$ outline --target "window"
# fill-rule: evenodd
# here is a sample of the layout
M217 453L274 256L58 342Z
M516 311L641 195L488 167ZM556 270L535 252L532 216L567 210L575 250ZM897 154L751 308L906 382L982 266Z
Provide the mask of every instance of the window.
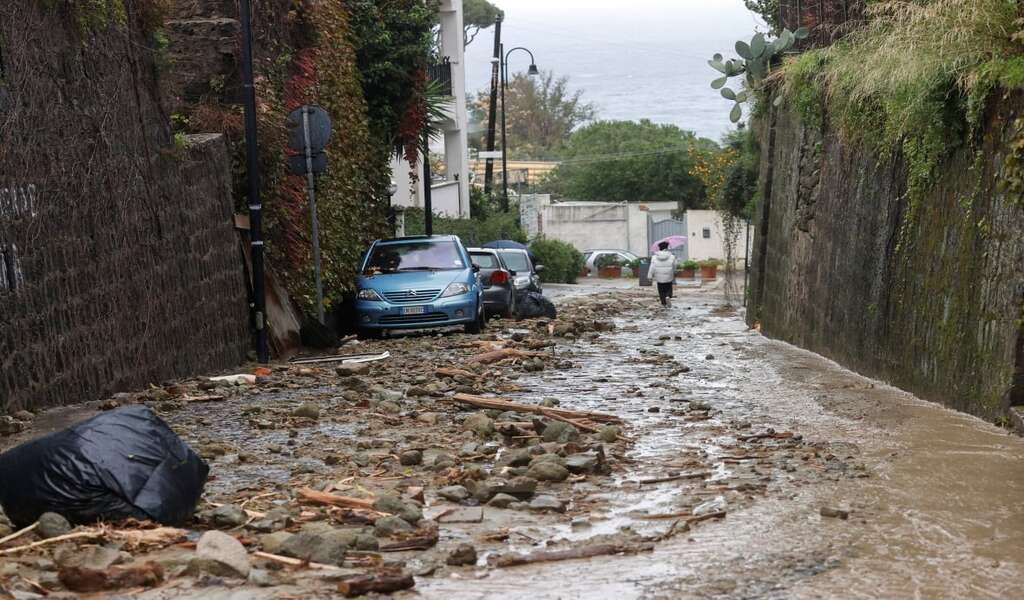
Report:
M473 264L483 269L499 269L498 259L495 255L488 253L471 253L471 259Z
M702 231L702 237L705 239L711 239L711 228L707 227L704 227Z
M440 271L466 268L465 264L454 242L408 242L377 245L369 259L364 275L410 271Z

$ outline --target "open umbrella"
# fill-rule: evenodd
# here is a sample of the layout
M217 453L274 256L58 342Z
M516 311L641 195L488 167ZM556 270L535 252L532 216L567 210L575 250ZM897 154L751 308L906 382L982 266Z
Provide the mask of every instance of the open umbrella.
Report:
M482 247L492 249L513 249L528 250L527 246L521 243L511 240L498 240L485 243Z
M654 242L651 246L651 252L658 252L660 243L668 243L668 247L670 250L685 246L688 240L687 236L673 235Z

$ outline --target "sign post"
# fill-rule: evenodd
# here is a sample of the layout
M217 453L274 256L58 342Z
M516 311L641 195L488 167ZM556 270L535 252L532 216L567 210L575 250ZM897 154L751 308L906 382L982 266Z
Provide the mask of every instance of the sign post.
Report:
M321 107L305 105L295 110L288 116L289 138L289 147L303 154L289 157L289 170L294 174L306 174L311 222L311 226L318 321L322 324L325 322L319 230L315 192L315 175L326 170L326 156L323 151L331 135L331 121L326 112Z

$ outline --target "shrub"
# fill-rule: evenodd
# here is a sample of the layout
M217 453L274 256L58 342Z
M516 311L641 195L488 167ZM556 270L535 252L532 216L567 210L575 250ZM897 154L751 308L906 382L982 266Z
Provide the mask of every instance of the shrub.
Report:
M539 238L530 245L530 250L538 264L543 264L546 268L540 275L544 283L575 283L580 272L585 264L583 255L570 244L558 240Z
M685 270L696 270L700 268L700 263L694 260L690 259L685 261L681 264L681 268Z
M478 247L487 242L498 240L512 240L525 243L526 237L519 224L518 211L514 211L507 213L497 212L483 218L457 219L435 215L433 221L433 234L438 235L458 235L466 247ZM405 229L407 235L421 235L425 234L424 211L418 208L410 208L405 210Z
M613 254L603 254L595 262L595 266L599 269L614 267L619 267L626 266L627 262Z

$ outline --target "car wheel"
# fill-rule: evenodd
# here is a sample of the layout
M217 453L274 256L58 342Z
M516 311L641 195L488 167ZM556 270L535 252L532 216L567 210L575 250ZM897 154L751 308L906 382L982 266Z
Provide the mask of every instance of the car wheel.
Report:
M516 311L516 294L514 290L510 292L509 299L505 313L503 315L504 318L509 319L515 319Z
M486 318L482 306L478 312L477 319L473 322L465 325L465 332L468 334L474 335L482 333L486 326Z

